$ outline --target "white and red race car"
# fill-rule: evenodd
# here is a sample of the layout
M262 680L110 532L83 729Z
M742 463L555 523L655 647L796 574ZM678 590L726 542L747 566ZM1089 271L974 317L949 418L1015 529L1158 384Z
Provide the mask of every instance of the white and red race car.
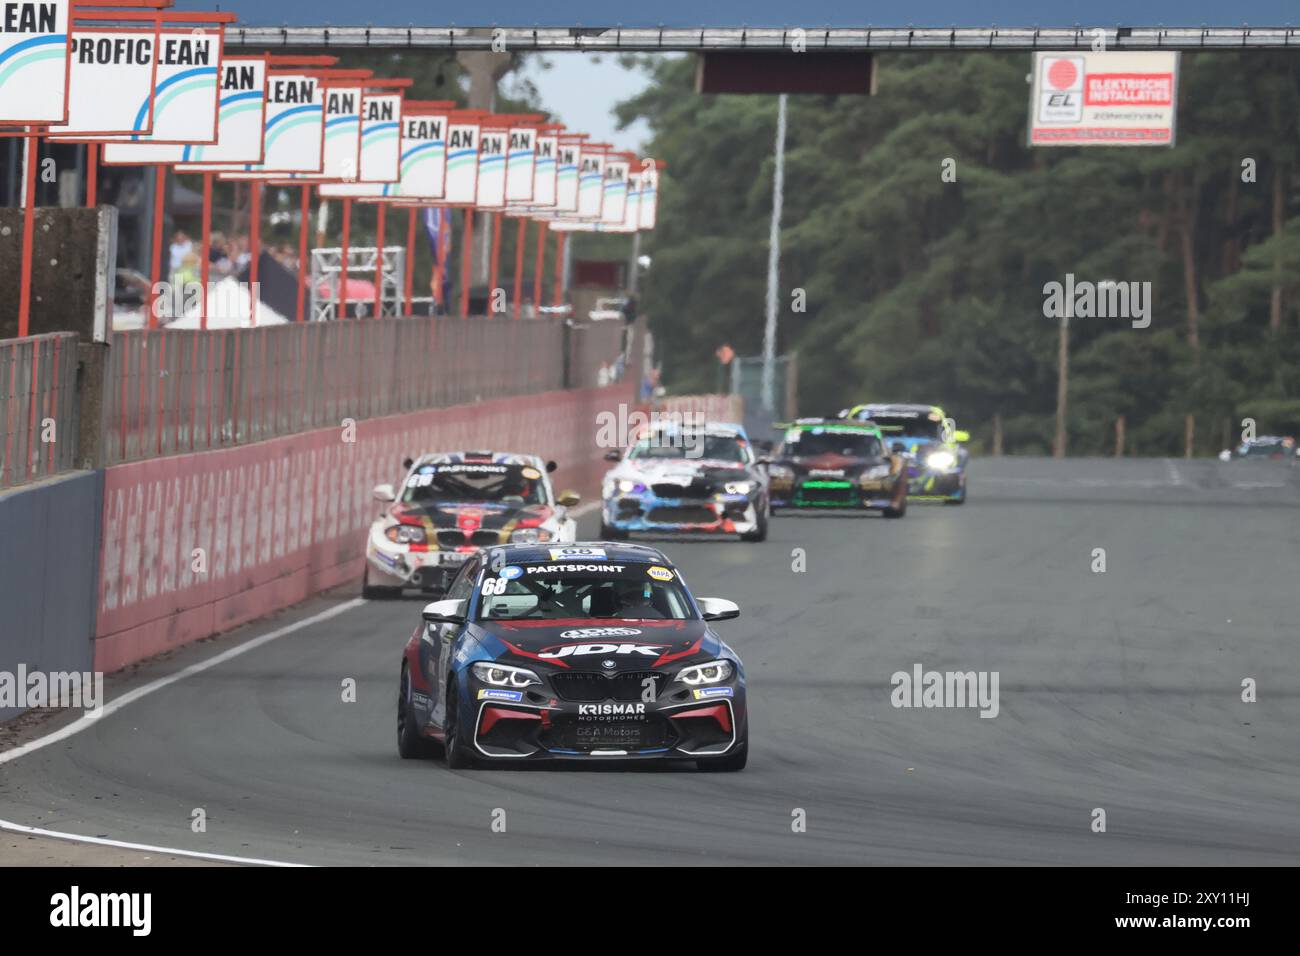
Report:
M386 483L374 487L374 496L385 508L371 526L367 539L363 597L395 596L408 589L437 593L443 591L464 561L482 547L509 543L573 543L577 524L568 511L580 501L575 491L555 495L548 475L556 466L533 455L471 451L431 453L403 463L408 472L398 489Z

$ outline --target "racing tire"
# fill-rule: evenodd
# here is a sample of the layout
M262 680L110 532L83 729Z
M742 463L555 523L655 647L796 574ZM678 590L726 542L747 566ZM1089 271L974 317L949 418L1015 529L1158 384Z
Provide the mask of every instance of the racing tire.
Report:
M905 496L898 507L887 507L882 512L882 516L886 518L901 518L906 515L907 507L907 500Z
M470 769L474 764L473 758L463 747L459 725L459 705L455 685L455 675L449 675L446 708L444 754L448 769L455 770Z
M762 511L757 512L756 519L756 526L754 530L740 535L741 541L752 542L762 542L766 540L768 535L768 529L769 511L766 506Z
M369 580L369 563L368 558L363 576L361 595L364 599L373 600L393 599L400 596L402 588L398 588L370 585Z
M695 766L699 772L734 772L742 770L746 767L748 754L748 728L741 739L739 747L730 754L724 756L698 759Z
M438 750L436 743L420 735L417 728L413 705L411 701L411 689L408 669L405 662L402 667L399 685L398 710L397 745L399 756L403 759L414 759L435 756Z
M625 540L629 537L629 533L624 530L615 528L605 523L602 517L600 529L600 535L602 540L607 540L616 541Z

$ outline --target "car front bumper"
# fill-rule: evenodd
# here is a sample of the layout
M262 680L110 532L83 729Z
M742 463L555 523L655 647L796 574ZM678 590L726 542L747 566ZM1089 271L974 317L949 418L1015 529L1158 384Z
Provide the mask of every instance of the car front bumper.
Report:
M745 740L746 711L743 685L679 690L652 703L607 701L583 703L560 699L546 692L532 693L481 687L471 680L471 691L461 718L474 727L473 748L478 757L494 760L692 760L729 755Z
M647 492L641 495L621 494L605 499L602 506L604 523L610 527L627 532L663 532L750 533L758 528L760 501L758 494L744 495L718 495L708 498L662 498Z

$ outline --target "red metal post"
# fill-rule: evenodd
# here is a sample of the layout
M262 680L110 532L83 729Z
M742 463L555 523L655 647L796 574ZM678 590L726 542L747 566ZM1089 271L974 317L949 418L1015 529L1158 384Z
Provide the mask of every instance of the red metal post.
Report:
M490 220L493 232L491 248L490 267L490 272L487 291L488 295L488 302L487 311L491 315L495 302L495 294L498 286L501 238L502 230L502 217L500 213L493 213Z
M347 314L347 299L348 265L351 216L351 198L343 198L342 205L341 250L339 285L340 307L341 311L337 318L345 318Z
M461 247L461 271L460 310L462 318L467 318L469 310L469 289L471 277L472 257L473 222L474 210L467 208L464 213L465 217L465 224Z
M304 301L306 292L307 274L307 262L309 253L308 242L308 231L310 215L310 186L304 185L302 189L300 213L300 229L299 246L298 287L296 314L295 321L300 322L304 321Z
M208 294L210 275L210 242L213 190L213 173L203 173L203 193L202 208L200 273L202 290L202 297L200 307L200 330L206 330L208 326Z
M99 147L99 143L88 143L86 155L87 162L86 175L86 207L93 208L97 205L97 190Z
M155 178L153 202L153 232L150 281L148 301L149 311L147 328L154 329L158 328L157 286L161 280L162 268L162 250L164 239L163 232L165 213L165 192L167 167L159 164L155 169Z
M408 223L406 243L406 263L404 281L404 315L410 317L413 313L412 299L413 291L413 272L414 268L417 209L413 207L408 211Z
M39 137L29 135L25 141L23 204L24 204L19 303L17 329L18 337L25 337L29 334L30 318L32 264L33 256L36 169L39 159Z
M520 215L518 222L516 241L515 274L513 293L514 299L514 318L518 321L522 316L522 287L527 218Z
M557 232L556 251L555 277L553 293L553 305L557 307L562 306L564 293L563 286L564 253L568 234L564 232Z
M535 310L542 307L543 274L546 240L549 225L543 220L539 220L536 250L536 258L534 272L534 280L533 301Z
M376 243L376 256L374 280L375 289L374 294L374 317L379 319L382 315L382 298L383 258L385 223L386 203L377 203Z
M260 253L261 198L262 186L261 182L250 182L250 238L249 242L250 254L249 280L250 288L250 325L256 327L257 321L258 301L260 297L258 287L258 277Z

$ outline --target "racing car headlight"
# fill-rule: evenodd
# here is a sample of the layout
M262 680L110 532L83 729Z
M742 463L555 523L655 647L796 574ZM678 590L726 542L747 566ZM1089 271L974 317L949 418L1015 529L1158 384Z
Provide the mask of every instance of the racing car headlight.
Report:
M530 544L549 541L552 533L544 529L536 528L529 528L527 529L520 529L512 532L509 540L513 543L519 543Z
M399 544L425 544L427 540L425 529L419 526L403 524L390 526L384 533L389 540Z
M642 489L642 486L637 482L631 479L624 478L617 481L616 486L618 493L625 494L629 494Z
M725 483L724 489L727 494L748 495L753 489L753 482L749 481L735 481Z
M881 464L868 469L860 476L864 480L877 480L887 478L892 472L892 466L888 464Z
M716 660L711 662L689 666L682 669L677 676L677 680L692 686L720 683L730 678L734 670L730 662L723 660Z
M956 457L952 452L945 450L941 450L933 453L926 458L926 464L930 469L938 471L946 471L951 469L956 465L957 461Z
M540 685L540 679L533 671L523 668L489 662L479 662L472 665L472 671L475 677L487 684L500 687L522 688L532 685Z

